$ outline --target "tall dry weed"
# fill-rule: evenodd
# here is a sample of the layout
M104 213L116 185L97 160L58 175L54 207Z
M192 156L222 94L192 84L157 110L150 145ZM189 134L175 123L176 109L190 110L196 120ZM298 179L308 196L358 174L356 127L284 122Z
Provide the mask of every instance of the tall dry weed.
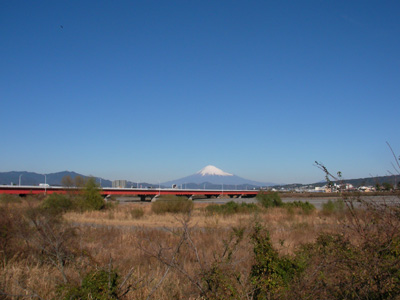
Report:
M295 210L289 211L285 208L271 208L252 214L235 214L228 217L217 215L207 215L204 211L205 204L195 205L191 213L190 219L183 220L183 214L173 214L157 215L151 211L151 204L136 204L119 205L112 209L113 217L109 217L110 210L77 213L72 211L64 214L52 231L44 231L64 237L67 249L73 256L65 256L64 271L68 284L79 285L85 276L94 270L107 268L112 258L112 268L118 272L119 284L126 278L125 287L132 287L125 295L119 294L122 299L146 299L151 295L151 299L195 299L201 297L211 299L233 297L237 299L251 299L252 287L248 283L250 279L250 271L254 263L253 248L250 238L251 231L255 223L259 222L269 232L271 245L277 252L279 256L286 255L296 256L299 245L315 242L321 233L338 233L341 225L339 215L324 215L317 211L307 214L303 214ZM13 256L1 270L3 278L8 278L2 290L9 294L17 294L24 293L29 296L28 291L39 293L42 298L55 298L57 285L65 281L59 265L48 262L51 256L46 243L40 245L40 233L36 232L29 238L25 235L15 235L17 243L24 236L31 249L27 256ZM130 211L138 207L144 211L143 217L136 219L132 218ZM28 273L28 269L45 271L55 279L45 281L46 276L39 277L39 271ZM74 227L74 235L63 235L71 226ZM184 239L175 258L174 253L183 235ZM243 229L239 244L235 242L239 240L235 233ZM37 216L41 226L46 226L41 216ZM30 229L35 228L34 223L30 222ZM300 283L292 286L299 289ZM16 277L22 284L16 284ZM304 280L303 287L308 287ZM27 204L14 204L22 206Z

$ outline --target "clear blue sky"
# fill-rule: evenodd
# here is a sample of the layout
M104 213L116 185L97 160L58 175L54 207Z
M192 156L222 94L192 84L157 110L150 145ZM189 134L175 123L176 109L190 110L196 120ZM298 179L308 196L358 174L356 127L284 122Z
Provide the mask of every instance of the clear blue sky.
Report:
M399 114L400 110L400 1L175 1L0 1L0 124L1 128L0 171L24 170L45 173L69 170L110 179L123 179L154 182L171 180L191 174L210 164L242 177L255 180L282 183L311 183L323 179L323 173L313 165L315 160L321 161L333 171L341 171L346 179L388 174L393 160L386 141L400 154Z

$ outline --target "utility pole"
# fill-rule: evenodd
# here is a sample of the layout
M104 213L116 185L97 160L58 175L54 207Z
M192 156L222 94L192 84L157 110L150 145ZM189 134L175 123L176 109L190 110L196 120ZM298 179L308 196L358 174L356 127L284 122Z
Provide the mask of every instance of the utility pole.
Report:
M44 174L45 178L45 196L47 192L47 179L46 174Z

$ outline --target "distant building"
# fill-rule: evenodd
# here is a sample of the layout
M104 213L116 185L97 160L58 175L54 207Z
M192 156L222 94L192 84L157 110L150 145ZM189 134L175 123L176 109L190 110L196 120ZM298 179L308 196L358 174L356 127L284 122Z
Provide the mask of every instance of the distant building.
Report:
M357 189L360 191L365 192L372 192L376 191L375 187L369 186L361 186Z
M126 180L114 180L112 183L112 187L115 188L126 188L127 182Z

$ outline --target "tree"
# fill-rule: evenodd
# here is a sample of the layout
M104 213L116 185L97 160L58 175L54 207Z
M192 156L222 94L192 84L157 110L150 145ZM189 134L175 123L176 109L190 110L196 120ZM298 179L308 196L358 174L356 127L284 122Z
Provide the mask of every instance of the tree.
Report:
M67 188L72 188L74 186L74 182L72 178L70 177L72 176L67 175L63 177L61 181L62 186L63 186Z
M389 183L385 182L382 184L384 190L389 191L393 189L393 185Z
M80 176L76 176L75 179L75 186L79 188L84 187L86 183L85 180L85 179Z
M103 198L100 193L99 188L95 180L96 179L92 177L87 180L83 192L83 197L84 201L83 206L84 209L95 210L99 210L105 207L105 202Z

